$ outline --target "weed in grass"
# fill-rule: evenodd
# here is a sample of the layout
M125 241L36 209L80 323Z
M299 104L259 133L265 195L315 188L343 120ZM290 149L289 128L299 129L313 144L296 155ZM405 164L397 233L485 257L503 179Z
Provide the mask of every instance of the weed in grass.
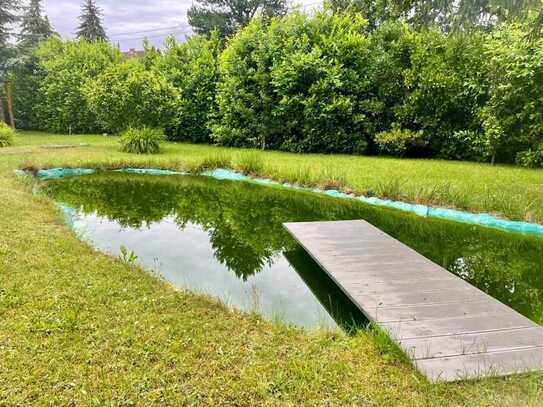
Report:
M125 264L132 267L135 266L138 257L134 252L129 250L123 245L122 247L121 245L119 259Z

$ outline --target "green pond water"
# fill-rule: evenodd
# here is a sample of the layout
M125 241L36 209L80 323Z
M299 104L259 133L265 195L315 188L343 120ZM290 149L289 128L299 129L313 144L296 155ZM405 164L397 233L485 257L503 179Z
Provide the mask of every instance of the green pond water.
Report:
M267 317L306 327L338 327L349 328L364 323L363 316L285 231L282 222L330 220L365 219L435 262L538 323L543 325L543 239L497 231L486 228L433 219L427 219L391 210L372 207L355 201L341 200L310 193L195 176L156 176L105 173L42 182L42 190L63 206L68 222L82 240L87 241L99 250L119 256L122 247L135 254L140 265L166 279L175 286L201 292L220 299L232 307L261 313Z

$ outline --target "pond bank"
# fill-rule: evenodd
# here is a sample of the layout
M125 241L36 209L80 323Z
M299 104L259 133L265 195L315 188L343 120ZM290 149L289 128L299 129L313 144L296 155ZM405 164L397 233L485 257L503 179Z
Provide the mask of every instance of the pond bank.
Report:
M336 198L358 200L366 204L382 207L396 209L404 212L413 213L422 217L436 218L493 228L509 232L521 233L529 235L543 236L543 225L533 223L507 220L498 218L490 214L484 213L474 213L430 206L405 202L356 195L352 193L348 194L334 189L311 188L289 183L283 183L267 178L252 177L224 168L212 169L196 174L222 180L252 182L260 185L277 186L289 189L308 191L329 196ZM37 177L44 180L92 174L96 173L97 169L87 168L53 168L51 169L41 169L36 172ZM186 175L190 173L157 168L119 168L111 171L129 173L161 176L174 175Z
M133 157L116 152L116 142L100 138L50 136L48 142L63 143L89 139L91 147L61 151L42 150L24 139L16 141L25 150L7 149L0 159L0 361L0 400L10 405L55 404L122 404L280 406L309 405L449 406L542 405L543 374L447 385L429 385L410 367L389 356L385 342L364 332L352 337L339 333L320 332L310 333L265 321L253 315L233 312L203 296L176 290L139 269L124 264L117 259L96 252L70 232L54 202L47 197L33 196L31 189L13 176L14 169L29 166L44 167L136 164L157 167L181 168L182 160L195 160L206 151L197 146L168 146L161 157ZM43 136L34 136L36 146L45 143Z

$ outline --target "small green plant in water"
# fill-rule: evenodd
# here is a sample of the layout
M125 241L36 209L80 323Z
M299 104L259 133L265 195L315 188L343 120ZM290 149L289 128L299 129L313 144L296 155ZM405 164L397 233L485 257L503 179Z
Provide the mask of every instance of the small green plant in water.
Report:
M138 129L131 128L122 133L120 141L121 147L121 151L130 153L141 154L157 154L160 150L160 144L163 139L163 135L157 130L145 127L146 128Z
M13 145L14 133L13 129L1 121L0 122L0 148L7 147Z
M120 260L127 265L132 266L134 266L138 258L138 257L134 252L129 250L123 245L122 247L121 245L120 252L121 252L119 256Z

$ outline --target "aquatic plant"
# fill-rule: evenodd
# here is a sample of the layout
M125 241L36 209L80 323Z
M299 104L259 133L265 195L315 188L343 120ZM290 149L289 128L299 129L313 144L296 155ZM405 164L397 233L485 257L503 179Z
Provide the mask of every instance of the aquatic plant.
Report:
M130 153L143 154L157 154L160 150L160 143L163 139L163 135L155 129L145 127L141 129L136 129L132 128L125 131L122 135L120 141L121 147L121 151Z

